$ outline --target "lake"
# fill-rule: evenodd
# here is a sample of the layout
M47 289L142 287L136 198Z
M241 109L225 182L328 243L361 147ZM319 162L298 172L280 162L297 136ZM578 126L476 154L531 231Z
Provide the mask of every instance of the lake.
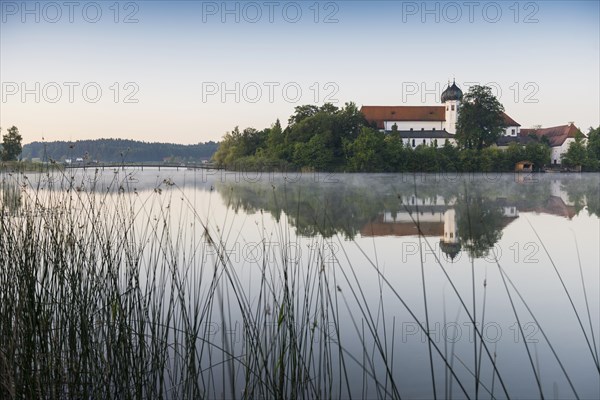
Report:
M86 170L24 175L2 173L3 265L0 286L4 327L2 332L16 347L24 345L15 333L15 325L41 343L48 338L53 345L28 344L36 355L50 353L61 374L40 367L14 370L16 382L26 372L59 383L58 393L109 395L123 389L149 396L217 397L446 398L598 398L600 394L599 344L600 324L600 174L396 174L260 173L207 170ZM20 295L12 293L16 274L26 265L37 284L28 289L37 303L35 315L45 314L46 330L21 321ZM92 382L82 370L98 373L102 384ZM81 372L76 383L62 376ZM13 361L25 356L15 349L12 354ZM78 368L57 361L69 358ZM27 251L34 236L37 249Z

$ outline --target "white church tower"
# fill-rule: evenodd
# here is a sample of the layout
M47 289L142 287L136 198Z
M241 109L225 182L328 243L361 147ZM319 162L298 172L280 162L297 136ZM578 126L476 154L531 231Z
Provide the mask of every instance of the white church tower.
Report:
M457 87L454 80L452 86L448 85L448 87L442 92L441 97L441 101L445 108L445 128L448 133L452 134L456 134L456 125L458 114L459 106L463 96L461 89Z
M458 233L456 217L456 211L452 208L445 211L444 216L444 236L440 240L440 248L443 253L445 253L448 258L453 261L461 250L461 245L458 237Z

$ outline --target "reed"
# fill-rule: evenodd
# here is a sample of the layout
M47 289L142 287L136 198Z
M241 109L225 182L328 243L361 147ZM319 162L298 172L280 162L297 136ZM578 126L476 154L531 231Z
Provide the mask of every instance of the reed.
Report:
M266 191L275 204L296 205L296 215L283 216L272 231L266 228L271 216L260 212L253 220L259 240L252 246L258 256L236 261L230 251L234 244L244 242L237 225L246 223L230 203L225 214L216 217L212 198L200 206L185 189L168 179L156 181L151 189L138 189L132 176L125 171L105 172L89 171L78 176L52 170L31 178L23 173L2 173L0 218L0 398L168 398L350 398L355 397L404 398L398 351L396 319L388 316L390 308L401 306L426 336L432 397L512 397L496 359L496 351L486 341L479 326L485 322L488 279L479 282L472 263L471 290L463 294L437 255L434 264L451 290L444 297L444 322L447 296L459 303L455 320L466 313L474 339L470 361L456 353L454 341L441 344L430 333L431 290L422 254L420 268L424 314L389 281L373 247L374 257L352 239L363 259L357 260L348 253L348 243L336 236L340 252L332 254L325 239L333 222L326 212L312 221L317 230L312 238L300 242L286 218L300 219L300 201L283 187ZM586 295L588 332L555 265L554 269L575 312L595 366L597 362L596 343ZM516 320L521 317L514 303L519 299L537 324L534 313L498 261L497 268ZM358 268L371 268L377 280L378 301L374 302L358 275ZM548 336L542 331L576 398L578 393ZM421 251L434 248L420 229L418 214L415 220ZM531 349L525 345L541 398L543 394L538 367L534 366ZM476 312L476 285L483 285L483 306L480 318ZM308 244L301 259L295 258L292 250ZM495 393L495 385L501 385L502 393Z

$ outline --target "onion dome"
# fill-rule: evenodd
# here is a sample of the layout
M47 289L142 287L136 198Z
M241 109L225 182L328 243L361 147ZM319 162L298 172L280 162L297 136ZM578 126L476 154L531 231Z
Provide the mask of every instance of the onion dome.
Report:
M461 250L461 244L459 243L448 243L441 240L440 243L440 250L448 257L450 261L454 261L455 258Z
M452 86L448 86L442 93L441 98L441 102L444 103L447 101L458 100L458 101L462 100L463 94L463 93L460 88L456 85L454 81L453 82Z

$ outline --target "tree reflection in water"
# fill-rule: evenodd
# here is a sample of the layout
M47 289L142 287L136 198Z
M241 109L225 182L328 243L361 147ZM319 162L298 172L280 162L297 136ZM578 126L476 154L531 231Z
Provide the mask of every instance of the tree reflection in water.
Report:
M572 218L585 209L589 215L600 216L599 176L595 174L571 175L537 175L525 177L511 174L506 174L490 177L483 175L466 175L451 180L439 175L421 175L350 174L337 176L334 183L316 183L311 174L290 182L281 175L263 182L217 183L216 188L229 206L236 211L254 212L267 211L279 222L284 213L298 235L309 237L320 235L326 239L340 233L348 240L360 236L418 236L420 231L424 236L440 236L440 248L451 260L464 249L470 257L479 258L489 256L490 249L501 239L503 229L524 212L543 213Z

